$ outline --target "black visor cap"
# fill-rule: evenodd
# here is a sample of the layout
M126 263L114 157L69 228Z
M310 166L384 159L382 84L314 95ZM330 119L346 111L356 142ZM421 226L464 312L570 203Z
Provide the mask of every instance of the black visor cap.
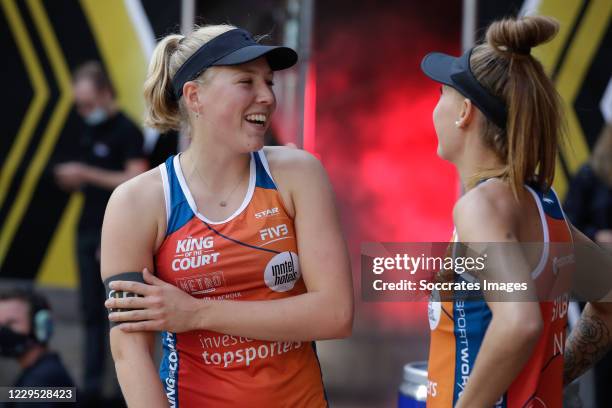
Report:
M237 65L257 59L264 56L273 71L283 70L292 67L297 61L298 57L296 52L292 49L287 47L279 46L252 45L237 50L214 63L213 66L233 65Z
M241 29L233 29L214 38L198 49L177 71L172 81L173 90L177 101L182 95L183 84L198 77L203 71L212 66L237 65L249 62L264 56L273 71L289 68L297 62L298 56L293 49L281 46L267 46L261 45L255 41L250 33Z
M436 52L426 55L423 59L421 65L422 71L430 78L435 81L449 86L455 89L474 103L485 116L502 129L506 129L507 112L506 107L503 101L491 94L478 82L471 71L469 63L472 50L469 50L460 57L454 57L441 53Z

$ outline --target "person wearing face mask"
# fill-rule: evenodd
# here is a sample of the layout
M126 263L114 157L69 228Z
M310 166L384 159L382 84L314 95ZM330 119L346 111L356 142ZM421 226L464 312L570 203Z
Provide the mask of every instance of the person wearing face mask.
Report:
M48 343L52 335L53 326L50 313L50 308L46 299L40 295L28 290L16 288L0 290L0 357L16 359L23 370L16 381L13 387L73 387L74 383L70 375L64 366L58 354L49 350ZM48 407L60 404L28 402L29 403L6 403L5 407L17 407L21 406L34 407Z
M352 330L353 298L351 272L347 250L336 211L332 190L323 166L306 151L284 147L264 147L264 138L276 106L273 84L274 72L294 66L298 56L291 48L260 45L249 32L229 25L202 26L185 36L177 34L167 36L156 46L145 83L146 123L159 130L182 129L192 140L187 150L115 189L105 213L102 241L102 276L109 289L110 320L118 324L110 330L111 347L121 387L129 407L183 406L188 407L323 407L328 406L314 340L347 337ZM158 375L151 356L151 342L156 331L162 331L164 353Z
M97 399L101 391L106 352L105 339L108 329L107 319L103 306L104 290L99 280L100 244L101 230L105 207L113 189L123 182L139 174L148 168L143 149L143 136L139 128L118 109L115 91L100 62L92 61L79 66L74 72L72 85L76 111L83 120L84 126L79 138L79 156L73 161L57 165L54 170L57 184L66 191L80 190L84 196L84 203L78 226L76 248L80 281L80 300L86 331L84 351L84 398Z

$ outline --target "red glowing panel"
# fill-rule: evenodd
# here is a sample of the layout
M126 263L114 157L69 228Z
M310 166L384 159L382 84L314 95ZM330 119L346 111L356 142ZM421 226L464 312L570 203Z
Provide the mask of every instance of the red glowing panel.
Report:
M458 196L458 178L453 166L437 157L437 140L432 121L432 112L439 97L438 85L426 78L420 70L420 61L426 53L434 50L459 54L461 3L430 0L430 2L357 2L318 2L314 59L316 67L316 142L314 148L327 170L337 195L341 217L349 245L357 289L359 294L360 244L366 241L449 241L452 231L452 208ZM409 327L416 322L422 324L426 314L423 305L388 303L360 307L362 316L372 313L376 320L389 327Z

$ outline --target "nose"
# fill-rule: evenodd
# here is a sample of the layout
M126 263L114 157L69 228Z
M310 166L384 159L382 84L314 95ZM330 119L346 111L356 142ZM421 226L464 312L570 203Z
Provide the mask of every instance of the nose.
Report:
M258 87L256 102L261 104L271 106L275 104L275 95L270 85L264 82Z

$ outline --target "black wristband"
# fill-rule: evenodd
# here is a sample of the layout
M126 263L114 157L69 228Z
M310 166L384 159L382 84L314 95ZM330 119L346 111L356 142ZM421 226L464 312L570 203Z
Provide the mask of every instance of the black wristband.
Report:
M113 276L109 278L104 281L104 285L107 299L116 298L139 297L143 296L130 292L120 291L114 290L109 288L109 284L114 281L129 281L142 283L146 283L141 272L125 272ZM118 312L130 310L138 310L136 309L110 309L109 312ZM111 326L113 326L118 323L110 322Z

